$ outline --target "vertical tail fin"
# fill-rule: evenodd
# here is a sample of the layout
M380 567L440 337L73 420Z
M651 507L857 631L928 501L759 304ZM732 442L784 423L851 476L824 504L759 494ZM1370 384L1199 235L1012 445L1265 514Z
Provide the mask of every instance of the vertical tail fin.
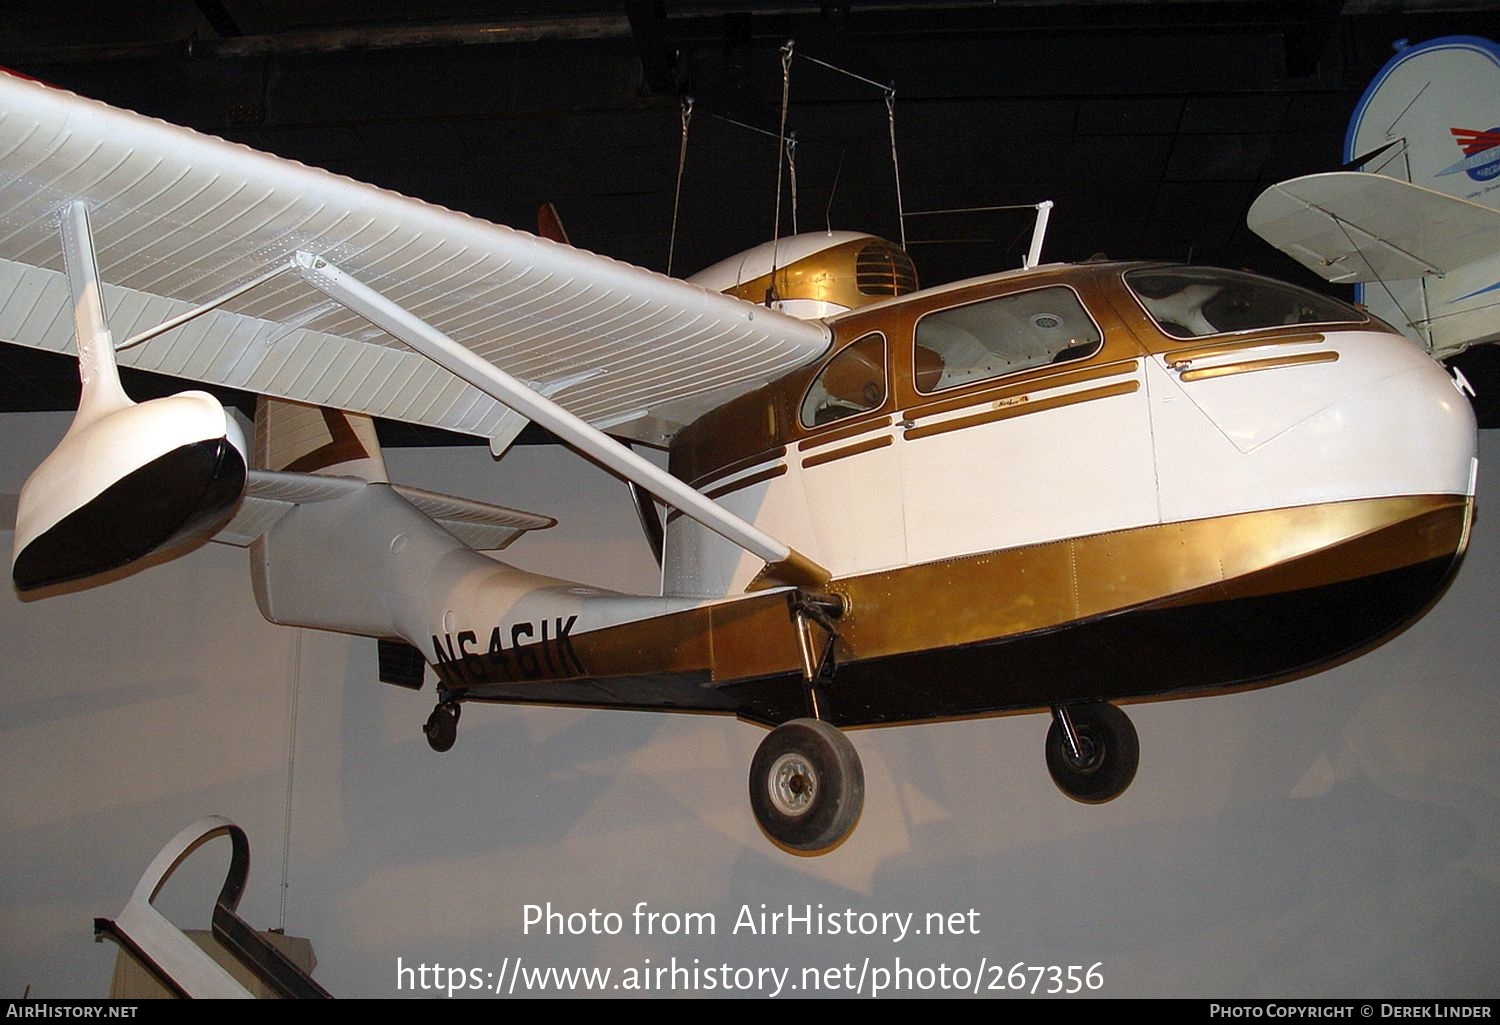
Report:
M372 419L368 416L261 396L257 403L254 437L254 463L260 469L358 477L367 481L385 483L389 479Z

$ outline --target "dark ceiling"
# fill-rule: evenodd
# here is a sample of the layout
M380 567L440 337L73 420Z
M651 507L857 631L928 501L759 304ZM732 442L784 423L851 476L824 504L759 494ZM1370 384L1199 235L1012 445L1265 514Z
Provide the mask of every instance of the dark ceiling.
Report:
M576 245L662 271L667 267L681 134L681 98L694 97L672 270L683 274L769 238L774 228L783 42L795 39L786 127L796 135L797 223L900 235L887 106L878 83L892 83L902 199L908 212L1056 201L1044 258L1157 257L1245 267L1318 287L1322 284L1246 230L1243 213L1256 195L1275 180L1338 167L1350 110L1397 40L1500 32L1495 0L1164 0L993 0L981 3L739 3L722 0L528 3L226 0L127 5L8 0L0 20L0 64L82 93L506 224L533 228L538 203L555 202ZM907 219L908 238L926 285L1019 264L1030 214L992 211ZM77 374L70 360L0 346L0 411L72 408ZM1500 425L1500 356L1489 346L1458 361L1479 390L1482 423ZM457 439L385 427L387 443L428 444ZM176 383L137 374L127 385L137 396L176 390ZM833 64L870 81L839 75L808 58Z

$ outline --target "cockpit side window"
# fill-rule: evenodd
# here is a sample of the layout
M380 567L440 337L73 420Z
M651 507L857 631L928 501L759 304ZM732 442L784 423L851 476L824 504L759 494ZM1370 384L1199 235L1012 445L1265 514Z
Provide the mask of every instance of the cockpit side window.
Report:
M926 393L935 392L1044 365L1087 359L1102 348L1102 333L1070 287L1051 286L988 299L927 314L916 325L914 363L917 390Z
M884 403L886 395L886 352L884 336L877 332L862 337L845 348L827 364L810 385L801 407L801 422L806 427L819 426L878 408Z
M1369 318L1356 308L1306 289L1246 273L1212 268L1188 267L1161 267L1132 270L1123 275L1125 282L1162 331L1169 336L1187 339L1266 328L1332 322L1366 322Z

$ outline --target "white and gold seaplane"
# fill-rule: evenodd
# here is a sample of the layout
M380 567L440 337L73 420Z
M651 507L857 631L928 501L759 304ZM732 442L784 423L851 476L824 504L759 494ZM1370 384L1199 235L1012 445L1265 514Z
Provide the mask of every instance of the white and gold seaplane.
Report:
M28 482L18 505L13 576L18 589L39 590L116 567L189 537L248 545L255 597L268 620L379 638L388 653L418 651L439 679L426 737L440 751L452 745L463 702L490 701L724 713L770 728L750 767L750 804L764 832L786 850L822 852L850 834L864 801L861 763L841 728L1026 711L1050 713L1045 763L1064 794L1091 803L1120 795L1135 775L1139 744L1117 700L1200 694L1303 677L1393 635L1438 596L1466 547L1474 496L1476 439L1471 409L1444 369L1417 345L1358 308L1248 273L1147 263L1045 264L922 290L904 251L869 234L801 234L749 251L682 282L13 77L0 78L0 339L79 356L84 395L74 427ZM517 570L489 553L550 519L390 484L367 417L387 417L486 437L497 454L532 420L630 482L662 563L659 594L627 595ZM117 362L264 394L251 450L214 399L197 393L133 404L118 386ZM632 442L668 452L666 470L632 450Z

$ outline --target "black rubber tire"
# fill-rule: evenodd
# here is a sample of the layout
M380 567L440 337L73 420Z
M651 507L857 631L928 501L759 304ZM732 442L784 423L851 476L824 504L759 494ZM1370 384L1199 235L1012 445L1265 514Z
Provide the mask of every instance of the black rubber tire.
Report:
M440 753L449 751L455 745L458 722L457 710L444 705L437 705L422 729L432 750Z
M1085 748L1085 758L1080 763L1071 756L1062 727L1054 717L1046 738L1046 762L1053 781L1066 796L1081 803L1098 804L1113 800L1126 790L1135 777L1139 761L1139 742L1137 733L1129 717L1116 706L1103 702L1067 706Z
M752 760L749 777L749 798L756 820L768 837L784 848L801 853L820 853L837 845L852 831L862 811L864 791L863 769L853 745L840 730L818 719L797 719L778 726L765 737Z

